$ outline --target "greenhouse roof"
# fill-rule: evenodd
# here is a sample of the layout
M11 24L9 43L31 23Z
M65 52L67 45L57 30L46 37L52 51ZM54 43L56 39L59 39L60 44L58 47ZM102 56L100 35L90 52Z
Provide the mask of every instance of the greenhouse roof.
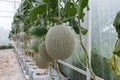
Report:
M0 28L9 29L11 29L11 23L13 19L14 14L19 6L19 5L21 1L22 0L0 0Z

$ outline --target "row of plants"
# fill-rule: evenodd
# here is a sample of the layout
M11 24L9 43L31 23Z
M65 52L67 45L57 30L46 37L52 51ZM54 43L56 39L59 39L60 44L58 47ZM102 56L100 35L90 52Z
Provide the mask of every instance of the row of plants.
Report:
M81 23L84 22L85 13L84 12L85 9L89 10L88 4L88 0L22 0L22 2L15 15L14 18L12 25L12 29L9 35L9 38L13 40L18 48L22 48L24 54L28 56L32 56L36 63L40 68L48 68L48 66L52 64L53 66L57 67L58 73L59 73L58 65L54 65L56 64L58 59L62 60L67 58L69 60L63 60L75 66L85 70L87 67L90 70L92 78L95 80L95 76L94 71L96 75L101 77L105 79L106 80L111 79L110 75L113 75L110 68L108 63L108 59L100 55L97 54L99 53L94 47L91 53L92 61L91 59L93 71L92 70L88 60L89 60L88 53L83 43L83 36L85 36L87 32L87 28L82 27ZM81 74L76 73L78 72L72 70L68 68L63 65L59 64L60 71L65 75L72 78L73 80L80 79L86 79L84 78L86 77ZM113 53L114 54L110 60L110 64L115 73L118 75L120 74L118 66L118 63L116 59L116 55L119 56L119 38L116 44L115 49ZM119 12L114 22L114 25L119 36ZM75 54L76 52L73 51L74 45L80 45L82 47L83 51L81 50ZM75 32L75 35L80 35L79 36L79 42L76 44L75 43L74 37L70 36L74 36L72 32ZM76 56L78 56L86 66L84 67L79 63L79 59L76 59ZM64 43L68 43L69 48L71 45L71 48L66 49L65 45L60 45ZM104 67L104 74L103 74L102 70L98 70L99 68ZM68 32L67 36L65 36L64 30ZM98 63L102 65L100 66L102 67L96 65L96 62L100 62ZM115 77L114 76L113 80L115 79L116 80L120 78ZM62 46L65 50L60 50ZM54 46L55 40L57 40L57 42ZM57 47L59 50L53 50ZM84 54L86 55L81 55L80 53L86 53ZM68 55L66 55L62 53L66 53ZM86 62L86 58L87 60L87 65Z
M60 71L64 74L70 77L74 80L78 79L78 78L82 79L84 78L85 80L85 76L81 75L82 74L76 76L74 75L78 73L74 71L69 74L69 69L68 72L63 72L65 66L59 64L59 68L57 60L63 60L67 62L65 59L71 58L72 59L70 63L75 66L84 69L85 71L87 67L88 68L91 74L91 78L95 80L96 80L95 72L98 76L105 78L106 80L109 78L103 77L105 76L100 74L102 74L95 65L94 65L97 61L94 63L92 63L93 71L92 69L89 62L89 58L88 53L85 46L83 42L83 38L87 33L88 30L82 26L82 24L84 21L84 19L85 15L84 10L89 10L88 2L90 2L87 0L22 0L22 2L15 15L14 18L12 25L12 29L9 35L9 38L13 40L18 48L23 50L23 53L27 55L28 56L32 56L34 61L37 63L35 64L41 68L45 68L47 69L50 65L55 66L59 74L60 73L59 70L60 67ZM74 52L73 52L75 45L80 46L81 46L81 50L78 53L80 59L83 60L83 64L86 64L84 68L82 67L80 67L79 60L74 59L76 58L76 57ZM97 60L95 59L101 57L101 56L94 52L90 52L94 54L92 54L92 61ZM75 35L79 35L78 44L76 44L75 43ZM104 58L105 63L104 64L107 64L109 60L105 59ZM83 56L80 55L82 50L83 50L84 56L82 55ZM107 65L105 68L106 68L109 66ZM100 63L103 64L101 61ZM59 79L61 79L60 76ZM77 77L80 76L82 77Z
M13 46L9 44L7 45L0 45L0 49L13 49Z

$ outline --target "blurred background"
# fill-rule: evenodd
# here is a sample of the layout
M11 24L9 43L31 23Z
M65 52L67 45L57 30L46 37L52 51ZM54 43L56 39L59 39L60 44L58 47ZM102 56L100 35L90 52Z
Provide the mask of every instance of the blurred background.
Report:
M11 26L11 24L13 20L13 17L15 13L21 2L21 0L0 0L0 45L6 45L11 43L11 42L8 38L9 33L11 29L12 24Z

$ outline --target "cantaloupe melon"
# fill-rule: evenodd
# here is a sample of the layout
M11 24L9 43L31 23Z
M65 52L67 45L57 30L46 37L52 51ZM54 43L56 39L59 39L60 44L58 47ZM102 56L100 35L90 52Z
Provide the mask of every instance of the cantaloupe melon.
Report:
M17 33L17 35L20 41L23 42L24 42L24 41L26 37L26 33L24 32L19 32L21 33Z
M65 59L69 57L73 52L74 47L75 43L74 37L72 31L69 26L62 25L59 25L52 27L48 32L46 36L45 42L46 48L50 57L57 60L58 59Z
M47 69L49 65L49 62L45 62L44 59L42 59L40 55L38 54L40 53L36 54L34 60L35 58L35 63L39 68L43 69Z
M21 22L19 27L20 31L20 32L24 32L24 24L25 23Z
M30 42L31 43L30 47L34 46L38 44L40 44L40 40L35 38L31 39Z
M12 36L13 41L16 41L17 39L17 37L14 33Z
M48 54L46 50L45 43L46 42L42 42L39 47L39 53L37 54L36 55L34 59L35 59L35 62L38 67L42 69L48 68L50 62L54 61L53 60Z

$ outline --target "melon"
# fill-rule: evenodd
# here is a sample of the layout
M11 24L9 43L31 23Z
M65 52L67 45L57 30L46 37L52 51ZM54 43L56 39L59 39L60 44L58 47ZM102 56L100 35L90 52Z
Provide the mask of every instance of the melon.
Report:
M20 41L23 42L24 42L24 41L26 37L26 33L24 32L19 32L21 33L17 33L17 37L18 36Z
M19 42L20 47L23 49L26 48L24 46L26 45L22 42Z
M38 44L40 44L40 40L36 38L34 38L30 40L31 45L30 46L30 47L34 46Z
M75 40L73 34L73 33L69 26L61 25L57 25L53 27L48 31L48 32L46 36L45 41L46 48L50 57L57 60L58 59L62 59L60 60L68 58L73 52L75 44Z
M40 68L43 69L48 68L50 62L54 61L53 60L48 54L46 50L45 43L46 42L42 42L39 47L39 53L35 55L35 59L34 57L36 65Z
M13 41L16 41L17 39L17 37L14 33L12 36Z
M47 69L49 65L49 62L45 62L44 59L43 60L39 54L36 54L34 60L35 58L35 64L41 69Z
M20 31L20 32L24 32L24 24L25 23L21 22L19 27Z

